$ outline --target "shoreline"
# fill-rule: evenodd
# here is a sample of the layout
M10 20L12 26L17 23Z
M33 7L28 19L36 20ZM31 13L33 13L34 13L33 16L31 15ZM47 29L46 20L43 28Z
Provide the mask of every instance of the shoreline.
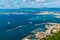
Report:
M35 35L34 38L40 40L44 38L48 38L49 36L54 34L58 32L59 30L60 32L60 24L56 23L51 23L53 24L49 23L49 25L44 26L48 29L44 32L38 32L33 35ZM31 34L29 37L29 35L26 37L22 39L27 40L33 39ZM51 27L51 25L52 25L52 26Z

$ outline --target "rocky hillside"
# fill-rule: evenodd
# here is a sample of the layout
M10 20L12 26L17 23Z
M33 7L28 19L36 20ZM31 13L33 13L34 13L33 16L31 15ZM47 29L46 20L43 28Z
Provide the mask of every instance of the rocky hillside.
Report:
M41 39L42 40L60 40L60 31L54 34L49 36L49 37Z

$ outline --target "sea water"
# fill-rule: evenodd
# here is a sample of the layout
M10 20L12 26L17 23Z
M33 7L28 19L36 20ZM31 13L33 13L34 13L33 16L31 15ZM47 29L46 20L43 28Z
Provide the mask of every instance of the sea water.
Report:
M30 32L32 31L39 28L46 29L44 31L47 29L45 27L46 23L52 22L55 23L60 23L60 18L56 18L55 16L57 15L35 15L36 13L40 13L41 10L34 9L38 11L37 12L35 11L36 12L29 11L31 12L26 11L28 12L23 11L23 14L14 14L18 12L13 11L15 12L14 13L13 15L11 11L9 12L7 13L9 14L5 14L1 12L0 15L0 40L21 40L25 37L33 33ZM15 28L21 26L19 25L23 26L21 28L7 32L7 30ZM60 12L55 10L54 11L51 9L48 10L45 10L51 12L53 11L54 12ZM44 23L44 24L37 26L34 25L37 24L42 24L40 23ZM45 11L44 9L42 10ZM44 19L45 17L45 21ZM58 10L59 10L59 9L58 8ZM50 10L51 11L49 11L49 10ZM5 12L5 11L4 10L4 12ZM19 10L19 12L20 12L20 11ZM37 18L38 17L40 18ZM53 21L54 20L56 21Z

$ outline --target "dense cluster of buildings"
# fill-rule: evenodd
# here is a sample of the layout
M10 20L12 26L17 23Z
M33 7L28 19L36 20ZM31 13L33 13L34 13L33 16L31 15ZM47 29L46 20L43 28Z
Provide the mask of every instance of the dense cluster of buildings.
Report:
M44 26L48 29L46 31L42 32L37 32L33 34L35 35L30 35L24 38L23 40L34 40L32 39L37 40L41 40L43 38L48 37L53 34L58 32L59 30L60 32L60 24L54 23L50 23Z

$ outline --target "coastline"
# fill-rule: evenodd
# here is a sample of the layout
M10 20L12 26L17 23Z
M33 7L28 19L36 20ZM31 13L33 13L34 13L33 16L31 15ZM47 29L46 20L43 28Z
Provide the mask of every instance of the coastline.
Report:
M35 37L34 35L35 38L36 39L39 40L43 39L44 38L48 38L49 36L54 34L58 32L59 30L60 32L60 24L56 23L49 23L49 25L44 26L48 29L44 32L38 32L34 33ZM32 39L32 35L28 35L27 37L23 38L23 40L28 40L35 39L33 38ZM51 27L51 25L52 25L52 26Z

